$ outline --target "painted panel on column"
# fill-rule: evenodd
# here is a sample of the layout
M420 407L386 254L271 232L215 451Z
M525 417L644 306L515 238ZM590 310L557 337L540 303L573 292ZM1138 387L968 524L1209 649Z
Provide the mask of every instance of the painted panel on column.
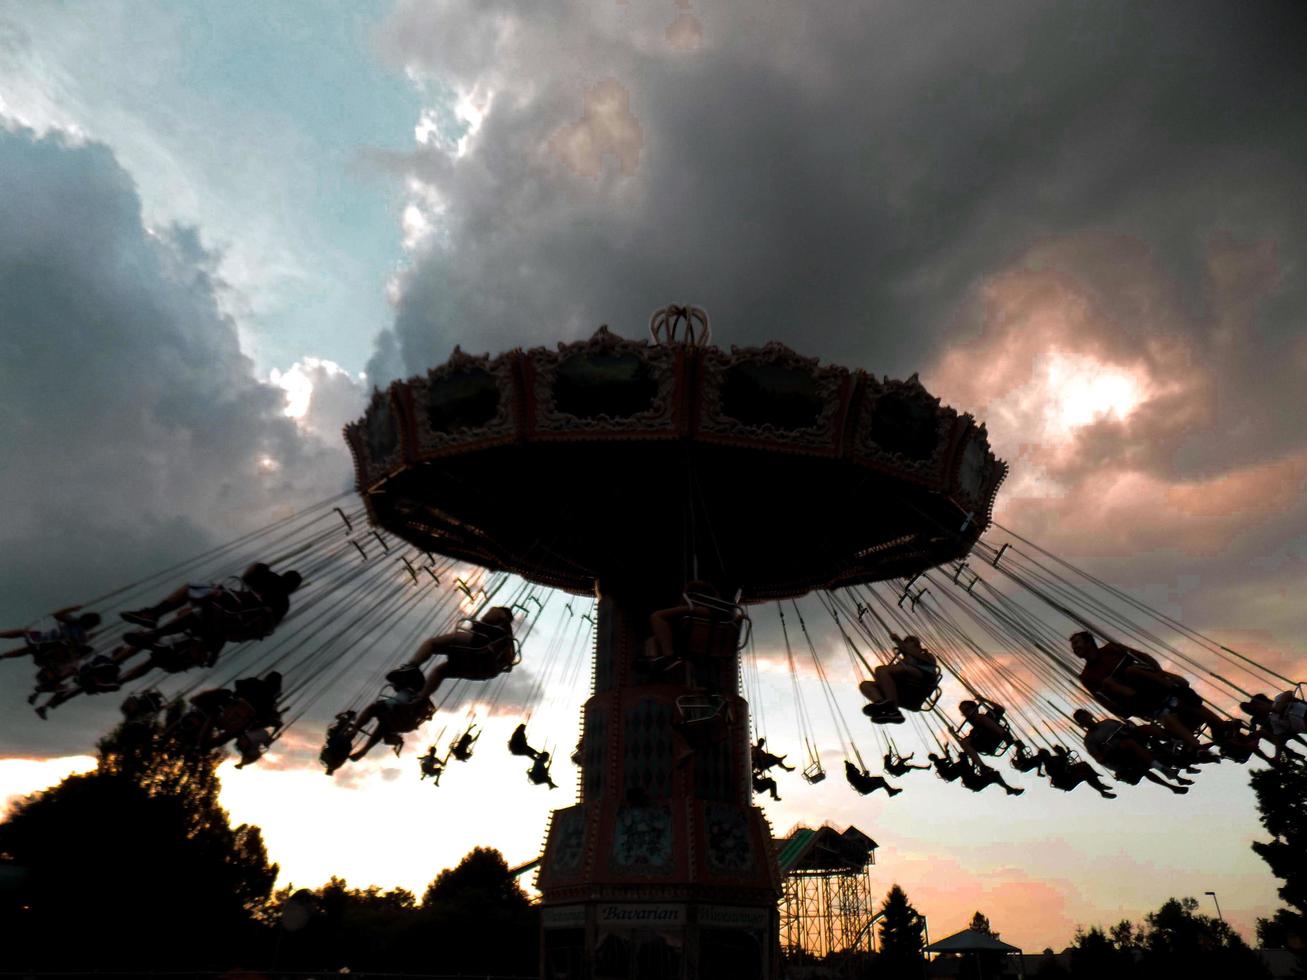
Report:
M673 869L672 822L670 808L665 806L635 806L619 808L613 840L612 863L614 870L642 873L667 874Z
M755 865L749 825L749 812L735 805L715 803L706 803L704 809L706 846L705 850L709 869L715 872L743 872L752 870Z

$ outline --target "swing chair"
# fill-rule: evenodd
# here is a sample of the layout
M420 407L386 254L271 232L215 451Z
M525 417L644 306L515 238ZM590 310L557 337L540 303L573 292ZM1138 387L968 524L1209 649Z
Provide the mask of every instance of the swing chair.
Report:
M469 761L473 753L473 747L480 737L480 733L477 729L475 721L469 723L467 729L451 742L448 755L462 762Z
M739 594L733 602L700 592L685 591L683 598L691 612L682 619L682 659L696 659L732 657L747 645L751 632L751 622L743 606L738 602Z
M696 693L678 696L675 702L681 721L688 725L702 725L722 716L726 701L721 695Z
M810 750L809 757L809 762L802 772L802 777L809 783L814 785L819 783L826 779L827 775L818 756Z

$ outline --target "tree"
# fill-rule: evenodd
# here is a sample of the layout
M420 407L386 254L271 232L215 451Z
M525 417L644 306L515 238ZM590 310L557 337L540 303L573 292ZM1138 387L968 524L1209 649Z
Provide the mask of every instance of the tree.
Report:
M437 972L497 972L525 975L538 971L538 915L499 852L488 848L476 848L454 868L442 872L427 889L422 900L422 909L432 928L448 936Z
M1233 977L1249 980L1269 976L1268 970L1257 955L1226 922L1197 913L1198 903L1193 897L1170 899L1156 911L1146 916L1146 926L1138 940L1141 951L1140 966L1145 976L1181 975L1188 980L1222 980Z
M1128 921L1120 923L1112 929L1110 938L1101 928L1093 927L1088 930L1078 929L1071 945L1070 974L1073 980L1097 980L1108 977L1120 980L1134 975L1134 938L1132 925Z
M894 884L882 904L878 936L879 946L874 975L889 980L922 977L924 968L923 951L925 945L924 932L924 919L909 902L905 892L899 885Z
M1269 866L1273 874L1283 882L1278 893L1289 907L1278 910L1272 918L1258 921L1258 936L1263 945L1295 949L1301 958L1307 958L1307 762L1287 755L1279 765L1251 773L1250 782L1256 796L1262 824L1273 839L1268 842L1254 842L1251 847Z
M5 950L8 962L71 969L229 966L252 954L261 938L277 866L269 864L258 827L232 827L217 800L216 755L179 752L166 738L163 724L117 729L100 743L97 770L73 777L18 804L0 828L0 857L22 871L17 903L20 914L5 923L13 940Z
M982 980L997 976L1001 973L1005 957L1005 953L984 951L965 954L965 963L961 976L972 977ZM999 934L995 931L986 915L977 909L968 925L968 929L999 940Z
M968 929L990 936L994 938L999 938L999 934L993 930L989 919L981 911L977 910L970 921Z

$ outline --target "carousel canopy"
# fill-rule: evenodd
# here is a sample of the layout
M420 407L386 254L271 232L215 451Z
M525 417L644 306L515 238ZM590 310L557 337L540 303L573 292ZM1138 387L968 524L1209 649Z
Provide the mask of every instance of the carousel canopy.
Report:
M889 380L804 358L778 343L746 349L627 341L602 328L588 341L475 357L456 349L448 363L375 393L364 418L346 427L360 492L373 523L424 549L577 593L592 592L596 580L683 582L692 577L711 577L756 601L914 574L965 555L989 523L992 500L1007 468L990 451L984 427L933 398L916 379Z

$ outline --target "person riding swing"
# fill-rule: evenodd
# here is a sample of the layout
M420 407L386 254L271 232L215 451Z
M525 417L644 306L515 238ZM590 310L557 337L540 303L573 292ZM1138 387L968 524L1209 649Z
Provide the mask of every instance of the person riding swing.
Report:
M1010 763L1013 768L1022 773L1027 773L1033 770L1042 776L1046 774L1046 767L1053 758L1051 753L1043 747L1038 748L1034 753L1030 752L1024 742L1018 739L1014 743L1014 748Z
M45 704L37 706L35 710L39 718L46 719L48 711L79 695L117 692L121 687L117 664L111 656L96 653L75 669L71 675L73 686L68 688L63 682L69 677L61 674L51 689L52 694ZM38 674L38 695L41 690L40 674ZM34 695L28 703L36 699Z
M795 768L785 764L786 755L776 755L768 751L765 747L766 737L761 737L750 747L751 764L755 773L763 773L774 767L778 767L787 772L794 772Z
M100 614L93 612L77 613L81 606L75 605L61 609L26 627L0 631L0 639L23 639L23 646L0 653L0 660L31 656L39 668L53 659L80 659L91 652L90 638L101 622Z
M954 782L961 778L964 763L953 757L950 747L944 745L942 749L943 755L929 753L928 758L931 762L937 776L947 782Z
M1090 785L1105 799L1115 799L1116 795L1101 779L1098 773L1089 763L1076 759L1067 747L1059 744L1054 746L1051 754L1041 748L1039 752L1048 756L1044 766L1044 773L1053 787L1065 792L1070 792L1082 783Z
M779 795L776 780L772 777L766 774L765 770L759 770L755 769L752 774L751 781L753 792L758 795L769 794L773 802L781 799Z
M742 630L749 620L741 606L723 599L715 586L708 582L697 580L686 584L682 604L656 611L650 615L650 661L667 665L707 658L733 656L740 647Z
M865 796L877 790L883 790L891 797L898 795L903 790L891 786L883 777L872 775L867 769L861 769L850 760L846 759L844 764L846 780L859 794Z
M514 730L508 742L508 748L511 754L534 759L540 754L528 744L526 736L526 723L520 723Z
M1207 748L1194 733L1205 724L1215 741L1234 734L1230 723L1223 720L1212 711L1184 677L1164 670L1156 659L1146 653L1109 640L1100 647L1092 632L1082 631L1071 636L1069 640L1073 654L1086 662L1078 678L1086 690L1102 705L1123 717L1134 717L1157 723L1196 756L1205 755Z
M324 744L318 759L325 766L326 774L330 776L348 760L352 750L354 740L356 713L352 710L346 710L337 714L333 723L326 731Z
M1250 728L1256 737L1271 743L1275 750L1271 761L1278 762L1285 758L1289 741L1303 742L1307 731L1307 703L1299 695L1300 687L1282 692L1273 699L1264 694L1258 693L1239 706L1250 718ZM1289 750L1288 757L1293 757L1298 754Z
M418 668L438 655L446 658L428 674L418 693L419 699L430 699L445 679L489 680L512 669L516 661L516 649L513 636L513 613L509 607L496 606L488 609L479 620L469 620L467 625L452 632L429 638L421 644L405 666Z
M997 770L983 763L975 764L968 755L964 754L959 757L957 764L958 778L965 787L973 792L978 793L995 784L1002 786L1009 796L1018 796L1024 793L1025 789L1009 786Z
M349 755L349 760L358 761L380 742L384 741L394 749L397 756L402 749L404 741L402 735L417 729L435 713L435 707L429 697L423 696L423 675L417 668L400 668L389 673L387 677L391 690L367 706L353 722L351 735L356 734L375 721L375 725L362 746Z
M987 768L980 755L1000 756L1008 746L1015 743L1015 739L1005 719L1005 709L1000 705L978 695L976 700L964 700L959 703L959 710L969 730L967 734L958 738L959 744L977 768Z
M218 583L189 583L179 587L155 605L121 613L121 619L145 629L123 635L124 644L139 647L152 647L163 637L184 633L203 638L220 649L222 644L262 639L272 632L289 611L289 597L302 585L302 576L296 571L274 573L266 563L258 562L245 569L238 578ZM174 614L169 621L160 625L161 618L170 613Z
M552 780L550 772L550 753L541 750L535 757L533 764L527 773L528 780L535 785L548 785L551 790L559 787Z
M889 751L883 757L883 770L890 775L896 777L902 777L912 770L928 770L933 768L929 765L916 766L910 764L911 759L915 757L915 752L904 756L895 751Z
M1118 781L1136 786L1142 778L1165 787L1177 795L1187 793L1190 782L1160 763L1148 746L1149 733L1144 729L1129 722L1116 719L1097 720L1087 709L1080 708L1073 712L1073 719L1084 731L1084 744L1091 757L1109 770ZM1170 783L1163 775L1175 781Z
M218 655L225 643L220 637L209 637L187 634L181 634L164 638L151 647L141 648L124 644L114 651L112 657L120 666L142 652L147 652L147 658L122 674L118 681L125 686L155 668L170 674L183 672L195 668L210 668L216 663Z
M890 632L898 656L890 663L877 666L873 672L873 678L862 682L858 689L870 702L861 709L875 724L897 724L905 721L902 710L920 711L934 696L939 687L940 671L936 656L925 648L916 635L902 637Z
M449 755L458 760L464 762L469 761L472 756L474 743L479 740L480 732L475 725L469 725L468 729L455 739L451 744L449 750Z
M444 771L446 761L438 756L438 747L433 743L424 755L420 757L419 762L422 780L433 778L433 785L439 785L440 778Z

